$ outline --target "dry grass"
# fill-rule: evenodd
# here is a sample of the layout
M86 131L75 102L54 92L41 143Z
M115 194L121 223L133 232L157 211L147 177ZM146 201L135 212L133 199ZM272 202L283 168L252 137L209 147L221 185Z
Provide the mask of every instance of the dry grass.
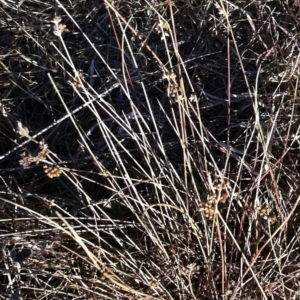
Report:
M1 0L0 15L0 143L0 233L2 249L0 299L290 299L298 299L300 282L299 239L299 95L298 88L299 66L299 1L251 1L246 7L243 1L170 1L87 1L19 1Z

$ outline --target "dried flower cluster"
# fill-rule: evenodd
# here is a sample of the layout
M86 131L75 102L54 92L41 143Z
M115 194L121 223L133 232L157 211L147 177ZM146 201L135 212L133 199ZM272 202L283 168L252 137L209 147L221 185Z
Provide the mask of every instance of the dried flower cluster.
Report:
M76 87L74 88L79 88L79 89L83 87L82 84L82 80L84 80L86 76L86 75L83 71L83 70L79 69L81 70L76 71L77 74L76 74L75 78L73 78L67 83L72 84Z
M43 143L41 144L40 145L40 150L38 154L36 155L35 156L30 154L28 156L24 151L21 155L22 158L19 161L20 165L24 167L28 167L31 163L35 163L38 164L46 159L49 153L48 145Z
M206 219L210 219L210 220L214 218L215 212L215 206L213 202L206 202L208 203L204 203L199 206L199 211L203 211L204 215L204 216Z
M173 72L172 72L168 74L164 74L163 79L167 79L168 80L167 95L172 98L175 102L178 102L182 100L183 98L183 96L181 94L180 88L176 78L178 76Z
M208 200L209 202L218 200L222 203L225 204L229 196L228 194L228 190L231 190L231 188L229 180L225 178L220 178L215 182L213 190L211 190L209 196Z
M45 172L49 178L56 178L60 176L62 172L62 170L57 166L45 166L44 168Z
M62 19L60 18L62 17L55 17L52 22L53 24L54 22L54 28L53 33L57 36L61 36L63 32L67 32L69 31L66 27L66 25L60 23Z
M272 223L276 222L276 216L272 212L272 208L266 205L261 205L263 206L257 206L255 209L257 213L258 217L268 221Z
M199 207L199 211L203 211L204 213L205 218L209 219L213 219L214 216L216 212L215 209L215 205L219 202L225 204L229 197L228 190L231 190L230 181L227 179L223 177L215 181L208 195L208 199L206 203L202 203Z

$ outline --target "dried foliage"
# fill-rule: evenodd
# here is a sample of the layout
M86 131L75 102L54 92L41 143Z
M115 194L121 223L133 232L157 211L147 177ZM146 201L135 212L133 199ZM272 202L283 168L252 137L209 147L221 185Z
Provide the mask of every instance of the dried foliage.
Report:
M299 239L300 200L299 185L299 57L300 7L298 1L195 1L191 0L167 1L142 0L24 1L1 0L0 15L0 239L2 248L0 297L4 299L145 299L298 299L300 282Z

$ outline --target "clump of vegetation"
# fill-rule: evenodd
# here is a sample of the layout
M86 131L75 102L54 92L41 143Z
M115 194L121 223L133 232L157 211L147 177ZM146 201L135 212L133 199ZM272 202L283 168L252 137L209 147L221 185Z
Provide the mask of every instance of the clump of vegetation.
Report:
M1 299L295 299L299 297L300 274L299 247L299 98L298 86L299 68L299 3L278 1L260 2L193 0L169 1L112 1L108 0L58 1L1 1L0 36L0 163L0 181Z

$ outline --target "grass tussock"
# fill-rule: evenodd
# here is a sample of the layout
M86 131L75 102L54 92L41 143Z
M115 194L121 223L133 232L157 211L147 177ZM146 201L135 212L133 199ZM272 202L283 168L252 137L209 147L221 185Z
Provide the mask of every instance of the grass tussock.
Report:
M108 0L58 1L1 1L0 16L0 236L2 251L0 266L0 299L298 299L300 282L299 267L299 122L299 1L170 1L112 1Z

